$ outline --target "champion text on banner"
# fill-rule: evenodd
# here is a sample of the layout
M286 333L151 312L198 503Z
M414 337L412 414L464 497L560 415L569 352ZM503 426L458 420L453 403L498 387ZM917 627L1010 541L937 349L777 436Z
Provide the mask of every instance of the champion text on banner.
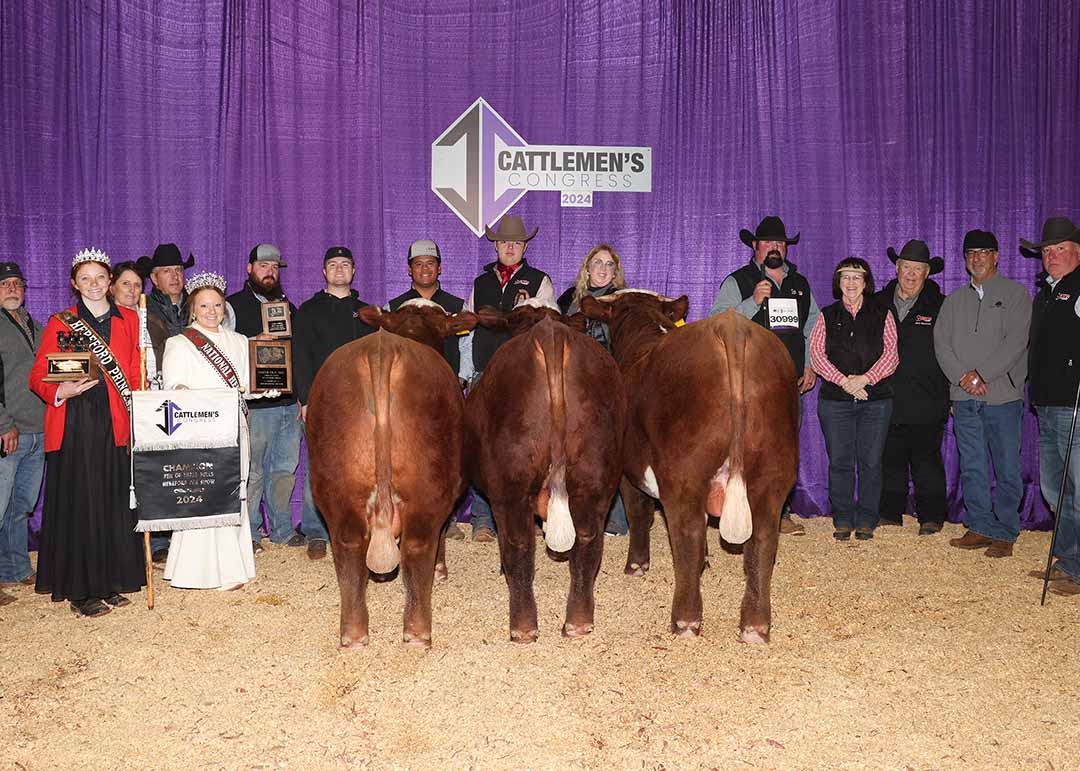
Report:
M241 473L239 433L239 391L229 388L212 389L145 391L133 391L133 476L139 519L137 531L180 530L240 524L241 512L240 496L248 474Z

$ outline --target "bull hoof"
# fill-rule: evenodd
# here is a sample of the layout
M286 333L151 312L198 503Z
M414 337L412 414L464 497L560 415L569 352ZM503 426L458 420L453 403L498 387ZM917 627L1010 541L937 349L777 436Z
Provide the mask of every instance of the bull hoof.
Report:
M512 630L510 636L512 642L519 644L528 644L536 642L538 635L538 630L534 629L523 631Z
M634 562L628 562L624 571L626 575L636 577L643 577L648 570L650 566L649 562L639 564Z
M340 647L344 649L356 649L364 647L368 645L369 638L367 634L366 634L361 637L354 638L344 635L341 636L340 641Z
M583 637L591 633L594 628L594 624L575 624L565 623L562 629L562 636L568 638L578 638Z
M680 620L672 623L671 630L676 636L683 638L693 638L699 636L701 632L701 620L689 621Z
M448 570L445 563L437 563L435 567L434 580L440 582L448 580Z
M403 634L403 643L407 646L426 650L431 648L431 638L430 633L423 635L417 635L407 632Z
M769 641L769 629L766 627L755 627L746 627L741 629L738 638L740 642L750 644L767 644Z

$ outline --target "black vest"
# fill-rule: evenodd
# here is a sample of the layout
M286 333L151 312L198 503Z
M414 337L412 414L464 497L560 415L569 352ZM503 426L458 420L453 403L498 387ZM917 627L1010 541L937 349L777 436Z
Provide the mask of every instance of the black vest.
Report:
M1078 380L1080 376L1080 320L1075 313L1075 305L1080 296L1080 268L1062 278L1053 288L1044 285L1034 299L1029 341L1029 371L1031 404L1041 406L1072 406L1076 397Z
M430 299L449 313L454 314L459 312L463 308L464 300L444 291L439 287ZM459 373L460 358L459 337L455 335L445 339L443 354L455 373ZM410 288L408 291L388 301L388 306L391 312L398 310L403 303L409 300L423 298L415 288Z
M797 329L782 329L772 330L780 339L788 351L795 366L796 376L801 378L806 367L805 356L805 326L808 318L811 299L811 291L807 279L797 272L797 267L788 261L788 272L778 290L771 295L778 298L794 298L797 303L799 321ZM743 301L752 296L757 283L768 277L752 258L749 264L730 274L736 279ZM768 298L751 320L768 329Z
M502 287L495 262L488 264L481 275L474 280L473 291L473 310L486 306L497 308L505 312L512 311L522 294L525 298L536 297L547 274L531 266L523 259L520 267L512 276L505 287ZM477 327L474 333L473 346L473 359L475 373L482 372L497 349L509 339L509 334L483 327Z
M892 378L894 399L890 423L899 425L940 423L946 420L949 407L949 389L948 382L937 361L934 347L933 332L944 298L936 282L928 279L902 322L897 320L894 301L897 282L895 278L875 296L877 303L892 313L897 326L899 364Z
M862 307L854 319L845 307L842 301L838 301L821 310L823 322L826 326L825 353L830 362L844 375L863 374L880 358L884 349L883 333L888 311L870 297L864 297ZM832 400L850 401L854 398L837 385L824 380L819 397ZM867 385L866 389L870 400L890 398L893 394L890 378L886 378L874 385Z

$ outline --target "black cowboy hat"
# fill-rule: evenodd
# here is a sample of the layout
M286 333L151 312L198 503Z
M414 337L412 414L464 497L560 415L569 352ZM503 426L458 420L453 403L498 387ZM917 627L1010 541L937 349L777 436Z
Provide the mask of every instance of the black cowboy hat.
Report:
M892 246L887 248L888 257L894 264L900 259L927 264L929 268L929 276L942 272L944 265L944 259L939 256L931 257L927 244L923 240L912 239L905 244L898 254Z
M1041 248L1068 241L1080 242L1080 230L1066 216L1048 218L1044 224L1042 230L1042 241L1034 242L1020 239L1020 251L1025 257L1036 258L1041 257Z
M154 268L177 265L187 269L192 267L195 263L194 256L189 254L187 261L183 260L179 248L173 243L158 244L151 259L143 255L137 262L140 271L148 275Z
M790 245L797 244L800 238L800 234L796 234L791 238L787 237L784 223L779 216L771 215L763 218L753 233L746 229L740 230L740 238L744 244L753 248L753 241L782 241Z

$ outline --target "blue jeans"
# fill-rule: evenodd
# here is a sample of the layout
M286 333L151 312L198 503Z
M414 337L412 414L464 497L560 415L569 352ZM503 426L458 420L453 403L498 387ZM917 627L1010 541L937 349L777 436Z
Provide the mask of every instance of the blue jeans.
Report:
M494 532L496 531L495 523L490 505L475 487L469 487L472 496L471 509L471 524L474 532L480 528L487 528Z
M617 535L624 535L628 533L628 521L621 495L617 490L608 513L605 526L605 532Z
M329 537L325 522L314 501L311 489L311 480L310 467L308 467L305 479L303 494L301 529L305 537L310 540L317 540L328 541Z
M44 464L44 433L19 433L17 450L0 460L0 557L0 582L19 582L33 573L28 553L28 518L35 507L40 493Z
M882 459L892 408L892 398L865 401L847 400L842 401L818 398L818 414L825 440L829 463L829 475L828 484L834 527L838 529L875 529L879 523L882 480ZM858 501L855 500L856 467L858 474Z
M1057 506L1072 415L1072 407L1050 406L1039 406L1037 410L1040 435L1039 440L1040 486L1044 497L1052 509ZM1062 503L1061 512L1053 512L1060 518L1054 552L1058 559L1058 566L1075 579L1080 580L1080 518L1076 506L1076 486L1080 479L1080 429L1074 435L1069 465L1069 477Z
M964 522L966 528L977 534L994 539L1014 542L1019 534L1019 511L1023 490L1021 474L1021 424L1023 401L1018 400L999 405L990 405L978 400L953 401L953 425L959 456L961 481L966 512ZM992 462L996 486L992 501L989 468ZM987 458L987 449L990 454L990 463Z
M249 420L250 438L250 464L248 484L248 509L250 513L252 540L258 542L262 537L259 529L262 523L259 507L260 501L264 501L269 525L268 536L273 543L280 544L287 542L294 534L291 510L291 498L294 486L302 431L296 404L250 410Z

